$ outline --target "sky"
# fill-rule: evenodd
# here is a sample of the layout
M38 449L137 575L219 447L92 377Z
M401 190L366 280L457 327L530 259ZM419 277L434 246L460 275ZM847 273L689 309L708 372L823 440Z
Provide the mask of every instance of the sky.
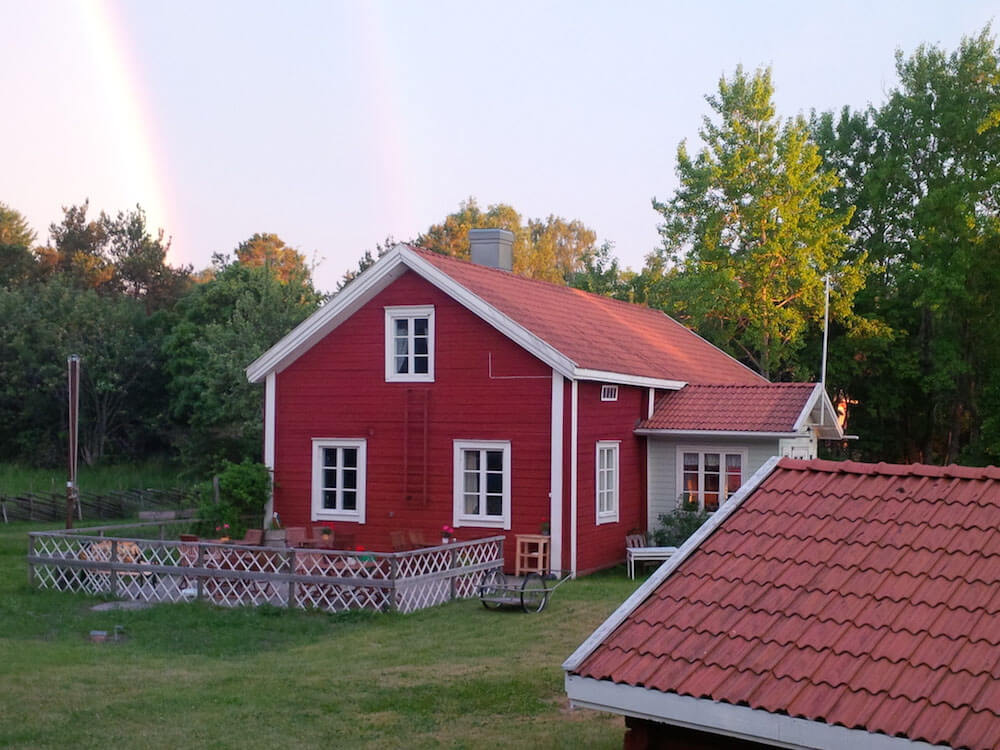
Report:
M172 241L168 262L205 268L215 252L227 253L256 232L275 233L313 262L316 287L331 292L344 272L388 236L408 241L474 196L482 207L507 202L526 219L554 215L579 220L612 244L624 265L637 269L659 242L652 198L670 199L677 185L674 169L677 145L684 139L695 149L708 95L737 68L772 67L777 111L784 116L882 103L895 84L895 53L931 43L950 50L1000 16L1000 0L784 2L487 2L423 0L419 2L199 0L0 0L0 93L0 201L23 214L44 244L63 207L90 200L91 216L143 206L152 229L161 228Z

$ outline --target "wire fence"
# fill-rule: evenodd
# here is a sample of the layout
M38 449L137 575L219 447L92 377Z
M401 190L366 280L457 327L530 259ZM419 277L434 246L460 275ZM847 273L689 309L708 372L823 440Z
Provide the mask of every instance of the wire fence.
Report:
M126 518L144 511L172 510L195 506L197 502L196 492L189 489L129 489L97 493L83 491L79 492L79 503L78 518L86 520ZM64 493L52 492L30 492L9 496L0 494L0 518L5 524L14 521L56 521L66 519L66 497Z

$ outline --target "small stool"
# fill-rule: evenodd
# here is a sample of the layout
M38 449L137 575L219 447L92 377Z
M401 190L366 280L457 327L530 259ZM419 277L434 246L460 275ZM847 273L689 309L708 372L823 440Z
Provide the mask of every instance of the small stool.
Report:
M528 534L524 535L516 535L517 548L515 573L518 577L523 574L533 572L543 576L549 574L550 546L550 536L539 534Z

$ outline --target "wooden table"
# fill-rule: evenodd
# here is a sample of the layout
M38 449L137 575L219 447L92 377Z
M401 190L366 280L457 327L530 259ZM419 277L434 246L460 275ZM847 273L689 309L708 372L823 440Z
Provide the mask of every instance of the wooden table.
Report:
M515 536L517 540L515 574L519 576L533 572L543 576L549 574L550 548L550 536L541 534L520 534Z

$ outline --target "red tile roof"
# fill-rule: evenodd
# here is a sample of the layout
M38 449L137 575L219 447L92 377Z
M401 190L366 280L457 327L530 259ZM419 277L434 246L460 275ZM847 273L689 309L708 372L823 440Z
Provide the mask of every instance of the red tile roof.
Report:
M657 402L653 416L639 424L638 429L681 430L711 430L773 432L791 432L815 389L814 383L771 383L756 385L690 385L678 391L666 394Z
M781 459L773 473L572 671L581 676L727 703L886 735L971 748L1000 748L1000 468L904 466Z
M766 380L662 312L556 284L531 279L410 246L413 251L467 289L569 358L580 368L692 383L723 384L762 384Z

